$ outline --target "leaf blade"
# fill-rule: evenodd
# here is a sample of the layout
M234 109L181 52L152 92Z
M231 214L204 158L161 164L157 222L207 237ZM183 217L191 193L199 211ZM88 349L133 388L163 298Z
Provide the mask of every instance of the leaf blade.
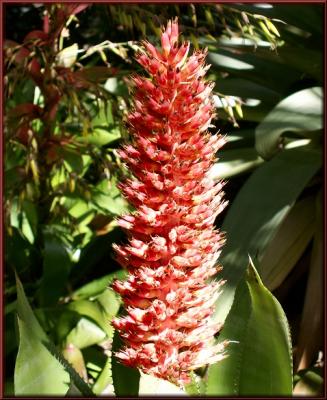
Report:
M286 317L279 303L269 291L264 287L254 266L250 264L245 279L239 284L233 305L220 336L220 340L233 340L239 343L230 343L227 349L228 357L219 363L209 367L207 395L230 395L253 396L258 395L269 396L284 395L288 396L292 394L292 357L290 336Z

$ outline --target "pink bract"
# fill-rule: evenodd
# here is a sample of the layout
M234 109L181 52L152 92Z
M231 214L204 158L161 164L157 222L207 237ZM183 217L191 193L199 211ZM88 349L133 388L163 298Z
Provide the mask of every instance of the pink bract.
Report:
M143 43L144 50L137 56L137 60L147 72L149 77L135 76L131 78L134 88L134 108L127 117L133 144L126 144L119 153L134 177L120 184L120 188L125 197L136 209L132 215L122 216L118 224L128 232L129 241L127 245L114 245L118 261L129 270L127 281L114 281L113 288L122 296L128 316L114 319L113 324L125 341L126 347L116 355L125 365L138 368L144 372L180 385L190 383L190 372L204 365L214 363L225 357L224 344L215 344L214 336L220 328L211 319L222 281L207 281L218 272L217 259L224 241L223 235L214 228L214 220L227 204L223 201L222 182L213 182L208 173L215 160L215 154L224 143L224 139L219 135L213 135L208 132L214 113L214 107L211 95L213 84L203 79L208 68L205 64L206 51L197 51L188 57L190 43L178 44L178 21L169 21L161 36L161 52L148 42Z

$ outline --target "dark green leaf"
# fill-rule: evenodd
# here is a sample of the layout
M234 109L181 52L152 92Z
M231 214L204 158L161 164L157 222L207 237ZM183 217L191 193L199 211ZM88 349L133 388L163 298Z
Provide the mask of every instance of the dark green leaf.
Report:
M315 197L311 196L296 203L292 208L289 213L281 224L280 227L260 258L260 273L263 281L269 290L275 290L284 280L298 261L301 256L304 252L310 240L312 239L314 230L314 219L313 210L315 206Z
M282 100L265 118L256 128L256 148L259 154L264 158L268 159L275 154L278 150L279 137L286 131L298 132L305 131L313 131L321 129L323 125L322 112L323 114L323 95L321 87L313 87L313 88L301 90Z
M40 289L41 304L48 306L54 305L63 293L70 270L71 266L71 261L63 243L59 238L49 233L45 233L44 236L43 270L43 276Z
M223 322L232 304L236 287L244 274L247 263L248 253L253 258L260 255L273 237L279 226L304 188L321 166L321 154L318 150L302 148L297 148L289 150L285 150L269 161L257 168L243 186L229 209L221 229L226 233L226 242L220 260L224 270L218 275L227 281L223 288L223 292L218 300L216 314L217 320Z
M114 389L116 396L130 396L137 397L139 392L140 372L136 369L127 367L120 363L117 358L113 355L112 362L112 373ZM122 349L123 344L121 340L117 331L115 329L113 344L113 354L117 351Z
M209 367L208 378L207 394L218 396L292 396L292 350L289 329L286 317L282 308L276 299L263 285L252 263L246 272L246 279L241 281L236 291L234 303L226 320L225 325L219 337L220 341L231 340L226 350L229 357L214 365Z

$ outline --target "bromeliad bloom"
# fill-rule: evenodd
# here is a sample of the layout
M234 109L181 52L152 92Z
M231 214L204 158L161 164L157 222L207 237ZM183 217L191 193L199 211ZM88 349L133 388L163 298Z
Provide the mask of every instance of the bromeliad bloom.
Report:
M217 150L225 143L221 136L207 133L214 114L214 108L211 95L213 84L204 80L204 76L209 66L204 65L206 51L198 51L189 56L189 43L178 44L178 21L170 21L161 36L162 50L158 50L148 42L144 42L144 51L137 55L137 60L148 73L150 77L138 76L131 77L134 88L134 110L128 115L128 123L132 138L132 144L127 144L119 154L134 176L120 184L121 191L136 210L132 215L125 215L118 222L129 234L129 244L115 247L118 261L130 271L126 282L114 281L113 288L122 296L128 315L114 320L113 324L125 341L126 347L116 355L126 365L139 368L144 372L180 385L190 382L190 371L223 359L225 344L214 344L214 335L220 328L210 320L222 281L208 281L219 269L216 264L224 239L213 226L216 217L227 204L223 201L222 182L215 183L209 176L209 171L214 161Z

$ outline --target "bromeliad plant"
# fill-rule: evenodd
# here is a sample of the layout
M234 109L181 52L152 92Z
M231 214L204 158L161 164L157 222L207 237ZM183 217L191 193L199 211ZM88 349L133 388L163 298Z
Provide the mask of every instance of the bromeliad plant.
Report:
M134 176L120 185L123 194L137 210L132 214L123 216L118 222L129 234L129 245L114 245L118 261L130 271L126 281L115 281L113 287L123 298L128 315L113 320L114 327L119 330L127 346L115 355L126 365L139 368L144 372L167 380L182 386L190 382L190 371L223 359L226 342L214 345L214 336L220 327L212 322L211 315L223 281L206 282L221 269L216 264L224 239L223 235L214 228L215 217L225 208L222 190L223 183L210 180L208 173L215 160L215 154L224 143L224 137L207 133L215 112L211 94L214 84L205 81L204 76L209 67L204 65L206 51L197 51L188 57L190 43L178 44L178 24L176 20L168 23L161 36L161 52L148 42L144 42L144 51L137 54L137 60L149 74L149 78L139 75L132 77L134 88L134 110L128 115L128 123L132 137L132 144L128 144L120 151L120 155Z

